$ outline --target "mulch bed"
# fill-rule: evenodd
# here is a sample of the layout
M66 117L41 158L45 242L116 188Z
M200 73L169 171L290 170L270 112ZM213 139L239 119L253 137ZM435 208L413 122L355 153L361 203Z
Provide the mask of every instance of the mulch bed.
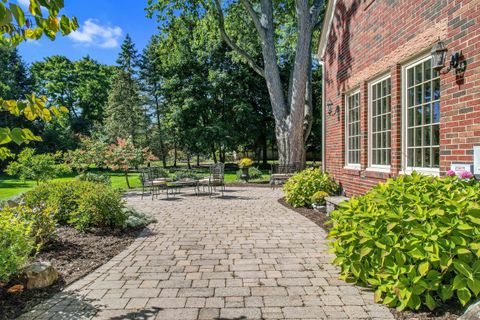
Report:
M454 304L450 305L445 305L432 312L426 309L423 309L415 312L411 311L398 311L395 309L390 309L391 312L396 320L455 320L463 314L464 310L459 304ZM317 211L313 209L304 207L295 208L286 202L285 198L282 198L277 201L284 206L300 214L309 219L323 229L328 232L331 226L325 223L330 219L326 216L326 211Z
M51 262L58 272L60 276L58 281L52 286L48 288L35 290L24 290L15 294L6 293L8 289L15 285L22 285L26 287L26 278L20 277L12 280L4 287L0 287L0 320L14 319L25 311L23 310L28 310L37 304L63 289L67 285L84 276L105 263L129 246L141 232L141 230L127 230L123 231L101 230L94 230L84 233L78 231L72 228L60 227L56 231L56 238L45 245L35 259L37 261L46 261Z

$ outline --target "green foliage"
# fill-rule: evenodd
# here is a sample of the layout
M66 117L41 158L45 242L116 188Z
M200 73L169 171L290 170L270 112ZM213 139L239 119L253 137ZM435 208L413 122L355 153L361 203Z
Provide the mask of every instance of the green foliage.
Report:
M77 176L77 180L82 181L87 181L95 183L100 183L109 186L111 185L111 179L109 175L105 174L99 174L93 173L87 172L89 173L84 173Z
M39 40L44 34L53 41L60 31L63 35L67 35L78 28L78 23L75 17L70 19L64 15L59 15L60 10L63 9L64 3L58 0L54 1L48 1L30 0L29 4L28 12L24 12L22 8L16 4L10 1L2 0L0 3L0 46L14 47L24 41L31 40ZM45 17L41 9L45 9L48 13Z
M331 215L333 225L329 236L336 239L332 245L337 258L333 261L341 267L343 278L361 284L375 288L375 300L402 310L406 308L419 309L423 304L432 310L451 299L458 300L463 306L480 294L480 184L474 181L461 181L455 177L435 178L414 173L388 180L385 184L380 184L364 195L343 203Z
M13 212L15 216L29 223L31 227L31 231L30 235L34 238L37 245L37 251L49 240L50 240L55 233L55 229L56 221L54 218L54 212L48 208L44 209L40 208L32 209L26 206L19 205L18 207L12 208L4 208L3 211L9 211Z
M311 203L317 205L325 205L325 198L329 196L330 194L324 191L317 191L319 192L315 192L311 198Z
M86 181L70 181L66 182L54 182L42 184L38 186L34 189L24 194L23 199L26 205L35 208L47 208L54 211L56 220L63 225L70 225L80 230L85 230L92 227L108 227L113 228L123 226L126 217L123 212L124 203L119 193L104 185Z
M34 250L35 246L35 240L32 235L31 222L25 220L16 215L15 210L5 209L0 209L0 284L6 284L12 275L16 274L25 264L28 260L30 255Z
M38 183L52 179L66 173L70 172L70 168L66 165L62 163L57 165L57 160L61 158L60 154L35 154L35 150L26 147L18 156L16 160L10 163L5 171L8 175L18 175L23 180L27 180L29 179L34 180Z
M176 180L187 179L198 179L198 175L194 172L190 170L185 170L187 171L179 171L175 172L175 178ZM168 175L167 176L168 178Z
M130 188L130 184L128 178L128 172L131 168L135 167L139 167L149 161L153 161L158 159L150 152L148 147L143 149L139 148L134 145L131 137L127 139L117 138L117 143L110 145L106 151L105 156L105 164L113 170L122 170L125 174L125 176L128 188Z
M319 169L308 168L294 175L285 183L284 188L285 196L288 203L295 207L311 206L312 202L312 196L319 191L323 191L329 194L335 193L338 189L338 185L331 179L327 173L324 173Z
M254 180L261 179L263 178L263 174L261 170L256 167L249 167L249 174L250 180ZM238 170L236 174L238 180L241 180L241 176L243 172L242 170Z
M74 150L70 150L64 154L64 158L65 162L73 169L81 173L85 171L89 168L93 166L97 168L105 167L105 160L106 154L108 147L107 143L98 138L93 138L85 136L80 136L80 147Z
M126 209L124 210L126 217L125 224L125 228L132 229L139 229L145 227L150 224L156 222L156 219L153 218L143 213L137 211L133 209Z

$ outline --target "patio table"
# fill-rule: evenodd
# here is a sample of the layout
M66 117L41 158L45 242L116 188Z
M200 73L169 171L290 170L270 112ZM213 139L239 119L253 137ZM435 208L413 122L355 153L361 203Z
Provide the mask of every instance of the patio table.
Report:
M182 179L177 181L169 182L168 182L166 186L167 194L167 198L169 198L169 194L171 193L175 194L180 192L181 188L184 188L189 187L193 187L195 191L195 195L198 195L198 180L189 178L185 178L187 179ZM171 192L168 191L170 190Z

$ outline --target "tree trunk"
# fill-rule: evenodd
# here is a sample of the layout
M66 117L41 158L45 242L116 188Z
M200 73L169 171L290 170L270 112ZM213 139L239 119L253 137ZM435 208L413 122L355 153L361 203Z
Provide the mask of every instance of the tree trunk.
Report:
M216 156L216 152L214 147L212 147L212 152L211 150L212 154L212 157L215 164L217 164L218 161Z
M198 153L196 159L197 167L200 167L200 156Z
M262 157L262 161L263 165L267 165L268 161L268 148L267 139L265 135L263 137Z
M187 153L187 166L190 171L191 169L191 157L190 153Z
M178 167L177 166L177 145L175 141L174 146L174 168Z
M125 170L124 172L127 185L128 189L132 189L131 188L129 181L128 174L128 170Z
M250 56L233 42L226 33L222 8L219 0L215 1L221 36L229 46L243 57L255 71L265 78L275 121L275 132L277 143L279 163L284 164L304 164L306 155L304 143L308 137L311 127L309 114L311 114L311 93L309 76L311 67L311 42L313 31L317 24L320 12L324 2L320 0L313 0L313 4L310 8L308 0L295 0L295 4L297 23L297 42L293 69L291 73L288 92L285 94L280 75L275 45L275 29L273 15L273 0L260 0L260 13L258 13L251 2L247 0L240 1L250 16L261 39L264 68L260 68Z

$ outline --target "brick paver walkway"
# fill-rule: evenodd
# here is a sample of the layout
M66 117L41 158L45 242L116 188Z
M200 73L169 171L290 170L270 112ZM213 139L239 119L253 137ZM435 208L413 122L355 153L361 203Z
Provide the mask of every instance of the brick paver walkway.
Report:
M324 231L309 220L279 204L276 200L281 197L281 190L273 191L267 188L230 188L223 198L196 197L188 193L176 199L167 200L161 197L153 201L135 196L128 198L129 204L142 211L155 215L158 221L152 228L152 233L138 239L131 247L91 274L73 284L64 291L21 318L28 319L219 319L394 319L386 307L373 303L373 294L338 280L337 268L329 264L333 256L325 251L328 247Z

